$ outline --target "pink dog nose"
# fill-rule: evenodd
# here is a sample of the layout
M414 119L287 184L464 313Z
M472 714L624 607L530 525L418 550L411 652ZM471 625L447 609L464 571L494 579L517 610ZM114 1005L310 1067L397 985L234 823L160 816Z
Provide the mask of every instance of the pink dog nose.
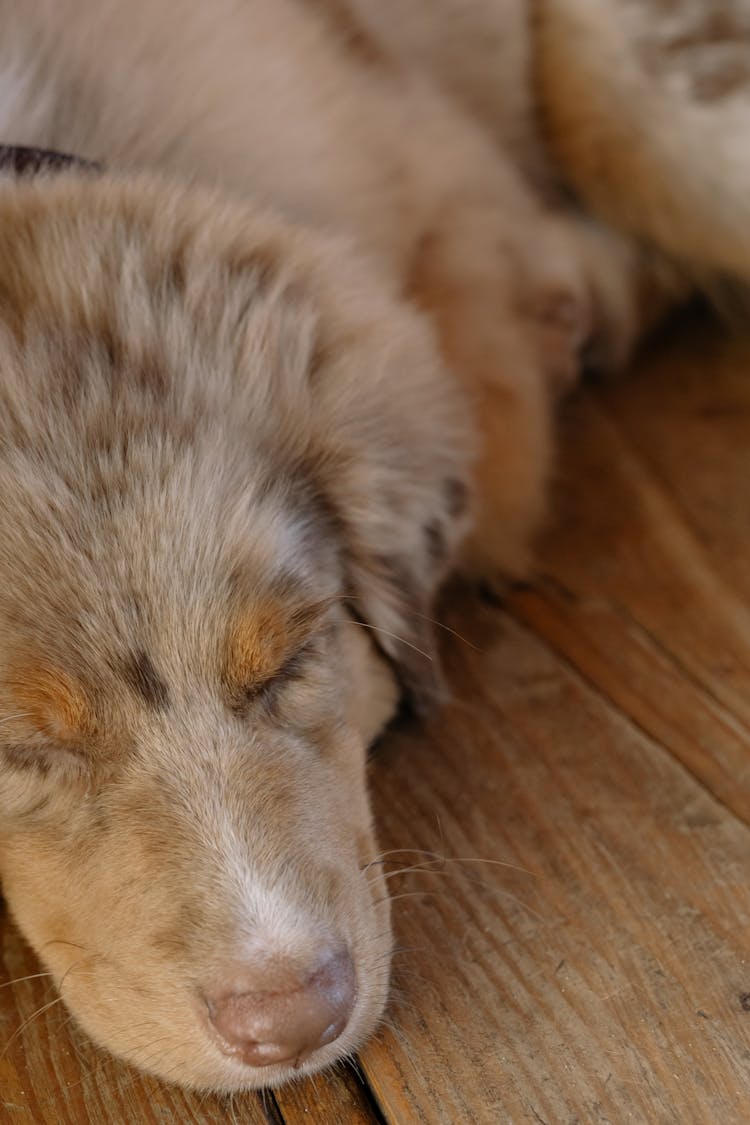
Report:
M244 970L239 976L232 974L232 987L242 989L229 992L218 991L205 997L211 1021L223 1040L222 1047L227 1054L240 1057L246 1064L257 1067L288 1062L298 1065L313 1051L335 1040L345 1028L354 1004L355 994L355 972L348 949L340 949L325 956L311 973L303 976L283 965L265 970Z

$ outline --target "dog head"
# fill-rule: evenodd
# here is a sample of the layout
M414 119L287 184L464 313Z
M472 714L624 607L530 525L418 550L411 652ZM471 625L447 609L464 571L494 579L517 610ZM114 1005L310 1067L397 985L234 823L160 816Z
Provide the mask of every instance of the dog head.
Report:
M392 713L400 685L421 708L440 694L429 616L431 601L466 525L468 423L424 324L345 250L262 214L156 182L67 172L40 181L7 183L0 193L0 665L0 869L9 906L80 1023L98 1042L137 1065L183 1084L229 1090L278 1083L294 1072L315 1070L356 1047L379 1019L387 994L390 935L387 897L378 866L365 780L365 749Z

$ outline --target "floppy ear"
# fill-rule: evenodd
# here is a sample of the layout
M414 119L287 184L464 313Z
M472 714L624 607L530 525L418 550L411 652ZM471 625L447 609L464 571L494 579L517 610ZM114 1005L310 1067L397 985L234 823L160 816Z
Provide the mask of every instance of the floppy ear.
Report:
M354 618L365 628L371 630L373 642L391 663L407 701L417 714L424 717L445 700L446 693L436 641L433 602L445 570L427 550L427 558L420 557L420 545L406 546L402 543L389 554L374 549L363 541L358 526L349 520L346 530L345 566L351 592L350 609ZM438 529L438 520L423 525L423 537L427 543L436 542L442 554L446 533Z
M420 714L428 711L445 696L435 635L433 599L454 561L457 548L469 528L472 508L469 480L470 452L473 445L467 403L441 361L426 321L403 302L385 302L379 293L368 311L381 314L349 334L341 350L324 343L325 366L314 373L312 406L319 427L313 474L324 494L338 531L352 614L372 633L372 639L390 660L411 704Z

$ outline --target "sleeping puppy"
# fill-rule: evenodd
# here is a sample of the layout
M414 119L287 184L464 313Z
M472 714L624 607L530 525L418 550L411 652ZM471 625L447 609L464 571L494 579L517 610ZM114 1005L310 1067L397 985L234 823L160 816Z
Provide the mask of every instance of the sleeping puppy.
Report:
M227 206L215 196L144 181L119 182L74 171L0 194L2 380L0 384L0 542L2 862L4 892L19 924L59 983L64 998L87 1032L119 1055L185 1083L233 1089L281 1080L295 1068L315 1068L352 1049L373 1026L385 1002L390 944L387 896L379 869L365 787L365 749L390 716L397 698L392 668L417 705L426 708L440 690L426 611L467 517L467 414L423 324L348 255L261 212Z
M361 19L368 5L304 0L129 0L0 0L0 140L78 155L101 166L5 149L0 168L0 872L10 908L80 1024L101 1044L137 1065L187 1085L228 1090L275 1084L352 1052L377 1024L387 996L391 930L365 786L365 750L405 695L419 712L439 702L443 690L429 621L435 593L451 566L492 575L521 572L543 507L554 399L576 374L581 347L621 358L637 333L645 282L654 304L673 299L669 271L655 271L629 241L563 208L552 209L530 169L539 155L523 95L522 150L503 150L476 114L440 86L439 73L399 53ZM506 12L523 29L521 0Z

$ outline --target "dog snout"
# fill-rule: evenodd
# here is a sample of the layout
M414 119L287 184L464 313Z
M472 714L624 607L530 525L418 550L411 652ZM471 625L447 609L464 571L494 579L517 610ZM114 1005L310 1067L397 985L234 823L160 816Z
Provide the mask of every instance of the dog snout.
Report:
M356 994L356 980L354 967L348 948L329 949L320 957L312 971L301 972L290 965L277 964L273 968L246 966L239 972L228 970L223 988L221 981L204 997L211 1023L219 1035L219 1047L227 1054L240 1059L248 1065L258 1067L287 1063L298 1066L317 1049L336 1040L346 1027L353 1008Z

